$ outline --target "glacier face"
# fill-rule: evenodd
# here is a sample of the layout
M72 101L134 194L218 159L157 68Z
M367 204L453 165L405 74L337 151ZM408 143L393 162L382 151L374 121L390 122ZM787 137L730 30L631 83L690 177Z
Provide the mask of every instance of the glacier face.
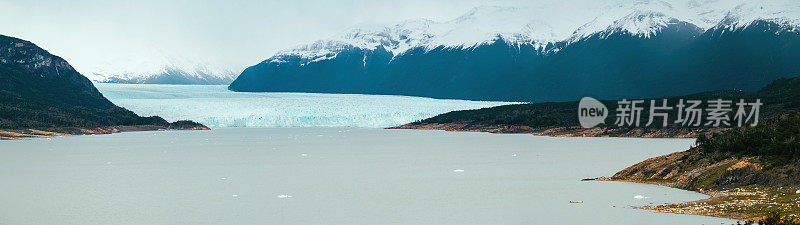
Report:
M451 111L490 107L513 103L505 102L446 100L416 97L381 95L333 94L299 93L243 93L228 91L224 85L201 85L113 84L96 84L103 95L114 103L130 110L142 116L160 116L169 121L187 119L199 122L210 127L361 127L380 128L400 125Z

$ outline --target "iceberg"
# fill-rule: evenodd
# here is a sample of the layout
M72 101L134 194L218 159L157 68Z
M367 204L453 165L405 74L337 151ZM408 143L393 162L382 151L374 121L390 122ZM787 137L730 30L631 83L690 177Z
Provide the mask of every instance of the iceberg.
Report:
M228 91L226 85L170 85L148 84L114 84L100 83L95 86L112 102L133 111L141 116L160 116L169 121L183 120L187 119L199 122L210 127L351 127L380 128L400 125L427 118L451 111L483 108L509 104L514 102L478 101L439 99L419 97L382 95L338 94L298 93L253 93Z

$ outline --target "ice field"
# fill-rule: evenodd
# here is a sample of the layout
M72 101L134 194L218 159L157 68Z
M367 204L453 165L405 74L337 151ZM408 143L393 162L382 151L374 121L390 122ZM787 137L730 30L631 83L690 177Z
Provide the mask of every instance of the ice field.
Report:
M249 93L228 91L226 85L165 85L143 84L113 84L101 83L95 85L106 97L116 104L131 110L142 116L158 115L169 121L187 119L199 122L210 127L359 127L380 128L400 125L451 111L482 108L513 103L503 102L448 100L402 96L378 95L295 93Z

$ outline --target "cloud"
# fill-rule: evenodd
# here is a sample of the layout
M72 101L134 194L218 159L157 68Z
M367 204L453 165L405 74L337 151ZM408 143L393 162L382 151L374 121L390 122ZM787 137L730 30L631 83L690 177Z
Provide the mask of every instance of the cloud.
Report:
M85 74L98 67L116 66L123 67L150 63L155 58L179 58L202 59L228 69L239 70L264 60L279 50L332 36L355 24L364 23L385 23L412 18L425 18L442 21L452 19L476 6L487 4L518 4L516 2L465 0L446 0L438 1L408 0L375 1L371 0L342 0L338 1L320 0L274 1L164 1L160 0L128 1L77 0L64 1L7 0L0 2L0 20L9 22L0 23L0 31L4 34L29 40L54 53L67 59L76 68Z

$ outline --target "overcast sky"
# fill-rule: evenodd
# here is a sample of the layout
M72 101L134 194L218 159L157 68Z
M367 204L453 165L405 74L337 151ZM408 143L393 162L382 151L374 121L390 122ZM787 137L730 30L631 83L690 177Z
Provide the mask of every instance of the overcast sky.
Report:
M79 70L112 56L147 55L153 49L171 54L200 56L219 64L241 69L264 60L279 50L331 36L357 24L366 23L386 23L415 18L424 18L440 21L450 20L477 6L488 5L516 5L512 2L499 0L435 0L301 0L267 1L250 0L242 1L187 1L157 0L135 1L91 0L50 1L28 0L1 0L0 7L0 33L32 41L54 54L64 57Z

